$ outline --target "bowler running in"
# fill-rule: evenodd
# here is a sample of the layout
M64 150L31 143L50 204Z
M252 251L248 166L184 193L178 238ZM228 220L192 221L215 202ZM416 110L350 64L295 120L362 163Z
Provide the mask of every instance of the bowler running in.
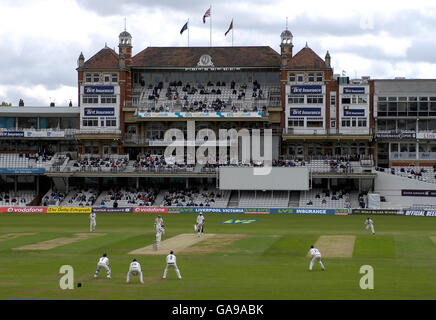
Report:
M179 279L182 279L181 275L176 263L176 256L175 256L173 251L171 250L169 255L166 258L166 267L164 271L163 278L164 279L166 279L167 274L169 266L174 268Z
M197 218L196 223L194 226L194 228L197 232L198 237L200 237L203 233L204 235L204 227L205 219L201 211Z
M102 257L99 260L97 264L97 267L94 276L94 278L97 278L100 270L102 268L106 270L108 279L111 279L111 271L109 265L109 260L105 252Z
M129 283L130 281L130 276L133 275L139 275L140 282L143 283L143 276L140 263L135 259L133 259L133 260L130 264L128 273L127 274L127 278L126 282Z
M321 260L321 254L319 250L312 245L310 251L309 250L311 258L311 259L309 267L309 271L312 271L313 264L316 262L318 262L324 272L325 268Z

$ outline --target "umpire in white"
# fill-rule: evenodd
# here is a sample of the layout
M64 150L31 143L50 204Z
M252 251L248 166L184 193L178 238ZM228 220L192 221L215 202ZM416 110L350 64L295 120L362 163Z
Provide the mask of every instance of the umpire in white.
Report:
M135 259L133 259L133 260L130 264L129 270L127 274L127 278L126 282L129 283L130 281L130 276L133 275L138 275L139 273L140 282L143 283L143 276L140 263Z
M89 215L90 221L90 232L94 232L95 231L96 223L96 212L95 214L94 212Z
M164 271L163 278L164 279L166 279L167 274L168 270L169 267L173 267L175 270L179 279L182 279L181 275L176 263L176 256L175 256L173 251L171 250L169 255L166 258L166 267Z
M367 219L365 222L365 230L368 230L370 228L373 235L375 234L374 225L374 223L372 219L368 218Z

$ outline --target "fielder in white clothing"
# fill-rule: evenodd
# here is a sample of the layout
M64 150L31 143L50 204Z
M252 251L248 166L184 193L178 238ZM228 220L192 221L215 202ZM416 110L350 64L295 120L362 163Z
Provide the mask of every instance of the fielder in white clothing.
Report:
M106 253L104 253L102 257L99 260L97 264L97 268L95 274L94 273L94 278L97 278L100 270L102 268L106 270L107 274L107 278L110 279L111 277L111 271L109 265L109 260L107 257Z
M96 215L95 213L91 213L89 216L90 220L90 232L91 232L95 231L96 223Z
M318 262L324 272L325 268L321 260L321 254L319 250L312 245L310 251L311 259L309 267L309 271L312 271L313 264L316 262Z
M157 250L161 241L162 234L165 232L165 227L162 223L162 225L159 225L156 229L156 241L154 245L154 250Z
M143 276L140 263L138 263L136 259L133 259L133 260L130 265L129 270L127 274L127 278L126 282L129 283L130 281L130 275L139 275L140 281L141 283L145 283L143 281Z
M365 230L368 230L370 228L373 235L375 234L374 227L373 223L374 225L374 223L372 219L368 218L367 219L365 222Z
M179 279L182 279L181 275L176 263L176 256L175 256L173 251L171 250L169 255L166 258L166 267L164 271L163 278L164 279L166 279L167 273L169 267L173 267L175 270Z
M202 213L200 213L197 218L196 222L195 227L194 227L197 232L198 237L200 237L202 233L203 235L204 233L204 227L205 219Z

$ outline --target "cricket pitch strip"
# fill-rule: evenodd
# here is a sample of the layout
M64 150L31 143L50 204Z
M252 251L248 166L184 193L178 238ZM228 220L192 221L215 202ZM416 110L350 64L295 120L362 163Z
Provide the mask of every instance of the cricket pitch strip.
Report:
M160 244L158 250L154 250L153 244L148 246L131 251L129 254L140 255L168 255L172 249L176 254L181 252L185 249L193 245L216 236L216 234L205 234L200 237L193 233L188 234L180 234L178 235L163 241Z
M329 258L351 258L353 253L355 240L355 236L320 236L318 240L315 244L315 248L318 248L321 253L322 257Z

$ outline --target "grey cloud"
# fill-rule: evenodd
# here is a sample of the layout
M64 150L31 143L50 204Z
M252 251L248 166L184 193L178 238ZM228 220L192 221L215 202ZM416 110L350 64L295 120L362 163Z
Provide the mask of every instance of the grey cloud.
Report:
M408 48L407 53L407 61L422 62L436 63L436 54L435 56L436 48L436 43L428 39L424 40L417 39L417 40L412 41L412 45Z

